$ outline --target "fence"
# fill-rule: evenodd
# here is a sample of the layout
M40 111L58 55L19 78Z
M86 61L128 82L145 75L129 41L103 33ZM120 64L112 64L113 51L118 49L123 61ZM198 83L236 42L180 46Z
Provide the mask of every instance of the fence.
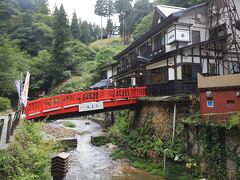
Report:
M14 131L19 123L21 114L21 111L17 111L17 113L16 111L13 117L12 114L9 114L7 120L6 118L4 119L0 119L0 139L1 145L4 147L0 147L1 149L5 149L4 148L7 143L10 143L10 138L14 133Z

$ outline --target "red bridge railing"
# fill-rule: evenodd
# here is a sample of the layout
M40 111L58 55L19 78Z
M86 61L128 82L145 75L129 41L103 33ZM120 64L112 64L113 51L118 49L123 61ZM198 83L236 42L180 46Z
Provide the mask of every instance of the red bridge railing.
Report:
M131 88L121 88L117 89L117 88L112 89L98 90L85 91L76 92L68 94L63 94L46 98L41 98L37 100L29 101L25 110L26 117L27 119L31 119L39 117L42 117L53 114L57 114L68 112L67 109L80 104L90 102L108 102L112 103L111 107L115 106L124 105L123 103L119 104L117 103L120 101L131 101L139 97L143 97L146 96L146 87L137 87L133 88L129 87Z

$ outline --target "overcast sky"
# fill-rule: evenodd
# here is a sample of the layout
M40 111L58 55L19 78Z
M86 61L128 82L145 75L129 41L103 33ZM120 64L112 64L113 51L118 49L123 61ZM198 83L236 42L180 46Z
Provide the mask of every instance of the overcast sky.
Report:
M66 13L67 11L68 17L70 20L75 9L77 16L83 20L88 20L86 21L91 22L100 25L101 23L101 19L100 17L95 15L94 13L95 3L96 5L96 0L48 0L51 11L53 10L55 4L56 4L58 8L63 3ZM114 19L113 23L118 23L118 20L117 15ZM103 24L105 27L107 19L105 18L103 18Z
M68 17L70 20L75 9L77 16L83 20L88 20L86 21L91 22L100 25L101 23L101 19L100 17L95 15L94 13L95 3L96 5L96 0L48 0L50 8L52 11L55 4L59 7L63 3L66 13L67 11ZM113 20L114 25L116 22L118 25L118 17L116 14ZM105 26L107 21L107 19L105 18L103 18L103 26Z

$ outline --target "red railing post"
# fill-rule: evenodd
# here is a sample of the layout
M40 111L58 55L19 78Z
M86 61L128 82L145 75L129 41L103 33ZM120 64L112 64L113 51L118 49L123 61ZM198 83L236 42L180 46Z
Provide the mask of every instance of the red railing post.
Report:
M64 109L64 101L65 95L63 94L60 95L61 103L61 113L63 113Z
M132 96L132 89L134 88L130 87L129 90L129 98L131 101L133 97Z
M45 99L41 98L39 100L39 104L40 114L42 117L43 113L43 100Z
M29 119L29 105L30 107L29 103L30 105L29 101L27 101L27 105L24 109L25 115L26 115L26 119Z
M114 101L116 101L117 97L117 88L114 88Z

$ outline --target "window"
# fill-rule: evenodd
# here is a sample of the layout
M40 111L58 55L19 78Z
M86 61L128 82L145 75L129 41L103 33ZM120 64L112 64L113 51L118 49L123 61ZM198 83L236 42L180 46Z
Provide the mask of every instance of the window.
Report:
M201 72L201 68L200 64L184 64L182 67L182 79L185 81L191 81L196 82L197 80L197 73Z
M200 43L200 31L194 31L193 29L192 34L192 44L195 44Z
M182 68L182 72L183 80L186 81L192 81L192 65L183 65Z
M235 101L233 100L227 100L227 104L235 104Z
M216 67L217 69L216 64L212 63L209 63L209 72L208 70L209 74L211 74L215 75L216 73Z
M167 67L161 67L163 68L159 68L151 70L151 83L154 84L159 84L164 83L168 81L168 74Z
M158 35L154 37L154 50L159 50L160 49L163 44L164 46L164 36L160 34L158 34Z

